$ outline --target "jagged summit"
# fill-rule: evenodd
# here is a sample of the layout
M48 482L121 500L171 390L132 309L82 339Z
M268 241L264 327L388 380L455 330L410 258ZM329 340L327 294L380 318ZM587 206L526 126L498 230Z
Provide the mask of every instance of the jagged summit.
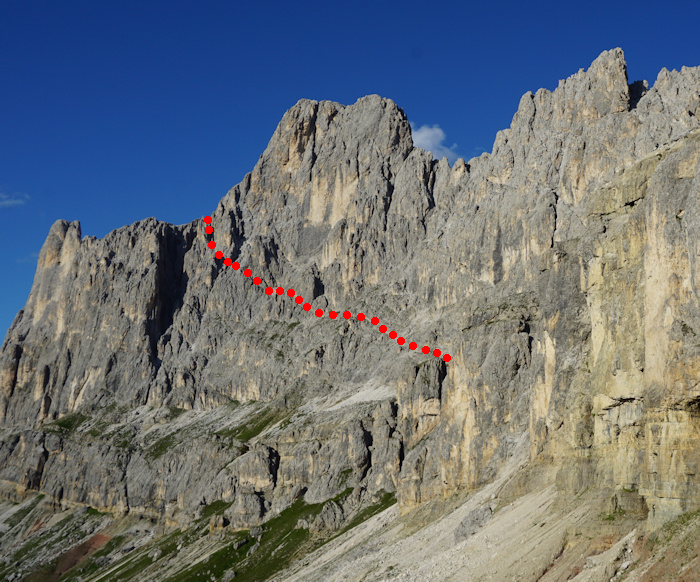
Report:
M492 152L450 165L413 146L407 117L394 102L372 94L351 105L301 100L285 114L253 170L211 210L218 249L261 276L266 285L293 288L317 309L342 309L374 315L397 333L441 346L453 356L450 364L401 346L367 322L319 319L282 297L268 297L246 277L213 258L202 221L176 227L150 218L97 239L81 237L79 223L56 222L42 250L32 291L0 349L0 473L4 495L18 500L38 490L56 507L88 506L113 513L115 523L145 515L160 525L198 532L209 522L211 534L196 543L213 552L249 529L249 566L265 553L266 524L277 524L284 539L304 539L299 554L349 527L338 543L359 548L353 561L331 544L288 576L306 580L388 578L386 556L402 556L395 568L427 579L445 576L559 580L575 576L590 554L618 547L600 569L601 575L634 545L633 528L652 530L683 512L700 508L697 435L700 309L696 300L700 177L700 67L660 73L653 87L628 81L623 51L613 48L551 91L524 94L509 128L497 133ZM399 504L368 525L382 549L368 553L366 540L351 527L395 497ZM168 561L149 562L141 580L155 580L192 566L170 553ZM497 558L478 545L487 531L501 539ZM465 547L480 560L478 565L463 558Z

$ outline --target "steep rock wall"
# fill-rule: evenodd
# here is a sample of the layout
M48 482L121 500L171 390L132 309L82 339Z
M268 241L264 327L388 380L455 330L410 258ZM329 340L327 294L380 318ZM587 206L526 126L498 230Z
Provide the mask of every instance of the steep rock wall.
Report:
M0 353L0 478L13 486L42 489L61 502L87 503L120 511L189 512L216 499L236 500L231 518L239 524L256 523L303 492L314 501L330 498L349 485L364 491L396 490L402 508L487 483L514 451L523 434L529 435L531 462L558 466L558 488L574 492L593 485L617 491L622 503L646 505L653 522L698 504L696 465L698 308L696 280L700 69L663 70L651 90L644 82L628 83L623 52L615 48L550 91L524 94L510 128L497 133L492 153L452 166L413 146L406 116L393 102L371 95L350 106L303 100L286 113L253 171L224 197L212 215L218 248L274 286L292 287L315 306L375 314L401 335L452 354L450 364L401 348L367 323L317 320L288 300L266 297L245 278L213 259L201 221L176 228L150 219L111 233L104 239L81 238L79 223L56 222L43 248L30 298L8 333ZM288 417L251 440L212 436L229 417L244 423L247 406L228 416L222 412L234 401L257 401ZM198 436L154 458L152 435L185 422L199 423ZM72 434L48 430L75 412L89 418ZM89 433L100 419L111 427L108 437ZM189 410L175 421L167 410ZM134 442L119 448L126 431Z

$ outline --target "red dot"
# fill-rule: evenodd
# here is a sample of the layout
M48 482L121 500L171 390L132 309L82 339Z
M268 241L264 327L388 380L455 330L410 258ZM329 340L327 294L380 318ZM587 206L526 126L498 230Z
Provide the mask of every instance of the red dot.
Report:
M224 259L224 263L226 266L230 266L232 263L232 259L227 257L228 258Z
M223 252L221 251L217 251L215 254L215 258L218 259L222 259L223 257Z
M343 314L343 317L346 319L350 319L351 317L351 313L349 311L345 311Z
M295 291L293 289L289 289L287 292L287 294L289 297L293 297L295 295Z
M332 311L329 313L329 317L332 319L336 319L337 315L338 314L334 311Z
M214 249L216 247L216 243L215 241L211 241L208 243L208 247L211 249Z
M273 290L272 288L268 286L265 290L265 292L267 295L271 295L273 294Z
M402 337L400 337L397 339L397 343L400 345L404 345L405 341L406 340Z
M310 311L311 309L311 305L309 303L305 303L303 307L304 310L306 311Z
M428 354L430 352L430 348L428 346L424 346L422 349L422 351L424 354Z
M443 355L443 359L445 362L449 362L451 360L451 356L449 354L445 354Z
M281 295L280 296L284 294L284 291L283 287L278 287L276 290L277 295Z
M373 317L371 320L372 325L377 325L379 321L377 317Z
M364 321L365 317L366 316L362 313L358 313L357 317L358 321Z
M382 324L378 329L379 329L380 333L385 333L387 331L387 327L386 326Z
M261 279L259 277L255 277L253 280L253 284L256 285L260 285L261 283Z
M409 349L414 350L417 348L417 344L414 342L410 342L409 345Z
M392 331L389 333L389 337L392 339L396 339L398 334L394 331Z
M440 356L441 354L441 350L440 350L436 348L436 349L433 350L433 354L436 358Z
M315 315L320 318L321 317L323 316L323 311L321 309L317 309L315 312Z
M213 227L209 226L205 227L205 233L208 234L212 234L213 232Z
M207 224L211 224L212 220L212 218L211 216L207 216L202 220Z
M297 296L295 299L295 302L298 304L302 304L303 302L303 298L301 296Z
M234 270L238 270L240 268L240 264L237 262L233 262L232 267Z
M247 268L248 269L245 269L244 273L243 273L245 277L249 277L253 274L252 273L251 269Z

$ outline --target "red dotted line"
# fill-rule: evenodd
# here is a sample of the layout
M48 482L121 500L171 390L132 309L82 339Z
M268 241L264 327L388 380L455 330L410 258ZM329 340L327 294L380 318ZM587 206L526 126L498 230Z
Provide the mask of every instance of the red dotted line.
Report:
M286 295L290 298L294 298L295 303L299 305L308 313L313 307L300 296L295 294L294 288L286 290ZM224 265L230 266L235 270L239 270L241 266L238 262L234 261L230 258L223 258L223 252L219 250L215 252L215 258L223 261ZM279 297L285 295L285 289L281 286L274 289L269 286L265 288L265 292L269 297L276 293ZM391 339L396 341L399 345L403 346L406 342L405 338L398 336L397 332L392 330L388 334ZM209 235L213 234L212 220L212 216L207 216L203 219L206 225L205 232ZM441 356L445 362L449 362L452 358L448 353L442 354L440 349L435 348L432 353L437 358ZM341 316L347 320L352 319L352 313L349 311L344 311ZM362 313L357 313L355 318L359 321L364 321L367 317ZM243 272L244 277L252 277L252 272L250 268L246 268ZM323 309L316 309L314 313L319 318L323 317L324 313ZM327 315L334 320L340 315L335 311L331 311ZM411 342L407 345L410 350L416 350L418 346L416 342ZM379 323L378 317L372 317L369 322L376 327ZM262 281L261 278L256 276L252 281L254 285L261 285ZM378 328L379 332L383 334L387 332L387 326L382 324ZM431 353L431 349L427 345L422 347L421 351L425 354ZM216 244L213 240L208 243L208 247L212 250L216 248Z

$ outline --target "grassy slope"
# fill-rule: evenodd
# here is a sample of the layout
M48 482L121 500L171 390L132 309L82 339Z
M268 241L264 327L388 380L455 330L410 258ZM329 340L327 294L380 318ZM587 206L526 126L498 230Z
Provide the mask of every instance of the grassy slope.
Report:
M134 518L115 520L94 510L71 513L51 527L36 527L41 523L48 523L51 507L38 496L29 500L6 521L13 523L11 532L18 541L0 564L0 580L5 580L20 568L26 582L39 582L91 580L165 580L173 582L220 579L229 571L236 571L236 582L264 580L287 567L291 562L395 503L395 495L385 493L372 504L358 511L339 532L312 533L308 529L296 527L299 520L313 521L323 507L323 503L308 504L301 498L280 514L264 524L262 533L253 538L249 530L235 531L227 529L210 533L209 522L211 516L224 513L230 503L216 502L204 509L201 519L188 528L157 537L142 544L134 533ZM352 490L346 490L334 500L340 501Z

